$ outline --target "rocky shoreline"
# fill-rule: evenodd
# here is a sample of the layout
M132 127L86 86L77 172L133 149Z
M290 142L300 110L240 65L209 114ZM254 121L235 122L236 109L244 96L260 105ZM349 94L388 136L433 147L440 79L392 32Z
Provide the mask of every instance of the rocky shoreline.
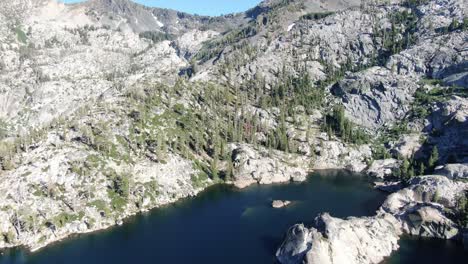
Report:
M335 218L326 213L322 214L315 219L314 227L308 228L301 224L295 225L288 230L285 240L276 253L278 260L282 263L314 263L319 260L324 263L340 263L339 259L352 259L356 263L378 263L398 248L399 237L403 234L415 235L445 239L462 238L461 230L444 214L444 208L453 208L459 195L468 190L468 183L456 181L444 175L415 177L405 187L400 183L377 184L376 188L392 192L373 217L366 217L342 219ZM278 152L266 154L263 150L243 144L231 146L233 155L234 167L233 181L229 183L241 189L252 184L263 184L282 183L294 181L305 181L310 171L307 167L309 163L305 160ZM1 247L24 247L32 253L50 244L63 240L72 235L101 231L121 223L126 218L185 198L192 197L215 183L208 180L203 187L181 192L176 196L161 197L157 203L148 203L143 208L129 207L116 218L107 219L91 227L84 222L74 220L55 232L47 240L34 242L34 236L28 239L19 240L17 244L4 245ZM184 161L174 157L173 164L183 164ZM376 169L375 165L372 170L365 170L371 176ZM376 162L386 168L386 162ZM352 249L345 247L350 244L354 245ZM189 177L190 173L186 172L183 177ZM348 167L344 164L341 169ZM329 247L332 251L324 250Z
M457 239L462 240L467 233L447 216L446 209L454 209L458 198L468 190L468 183L454 181L442 175L432 175L413 178L408 184L409 186L389 195L374 217L350 217L346 219L335 218L326 213L319 215L314 221L313 227L308 228L301 224L294 225L287 232L286 237L276 254L278 260L284 264L309 263L367 263L372 264L379 263L399 248L398 241L401 235L405 234L414 236L429 237L443 239Z
M305 181L310 171L322 169L340 169L368 174L380 180L395 178L398 182L376 184L376 188L393 193L373 217L338 219L324 213L318 216L313 227L293 226L277 255L282 263L313 262L337 262L376 263L397 249L399 237L404 234L444 238L461 238L461 228L448 214L456 212L455 203L466 189L468 153L467 45L468 25L466 3L462 0L389 1L381 2L329 0L264 1L250 11L214 19L140 5L128 0L92 0L70 6L54 0L15 0L0 3L0 248L25 247L33 251L72 235L102 230L122 223L126 217L196 195L209 186L223 182L242 188L252 185Z

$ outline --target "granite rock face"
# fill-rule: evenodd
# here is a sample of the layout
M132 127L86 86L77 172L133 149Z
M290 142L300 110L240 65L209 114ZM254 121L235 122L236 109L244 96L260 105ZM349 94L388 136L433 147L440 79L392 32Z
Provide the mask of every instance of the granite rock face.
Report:
M437 145L442 164L455 161L463 163L468 155L467 151L468 147L468 139L465 134L468 130L468 99L457 96L453 96L441 103L434 104L432 114L427 118L428 122L423 131L427 133L434 132L428 139L431 144Z
M358 124L371 129L376 129L394 122L403 118L410 108L410 104L413 100L413 95L418 87L415 80L410 78L405 78L385 68L375 67L349 76L332 87L332 93L342 99L348 115L352 121Z
M468 177L468 166L467 162L462 164L447 164L436 170L435 174L443 175L451 179L467 179Z
M394 250L398 249L398 240L401 233L398 222L393 216L386 214L373 217L349 218L345 220L332 217L327 213L319 215L315 220L314 228L305 228L302 224L291 227L286 235L286 239L276 253L278 260L282 263L293 264L300 263L379 263Z
M66 5L55 0L0 1L0 219L0 248L22 246L36 249L73 234L99 230L121 222L127 216L194 195L214 182L209 175L215 147L213 128L224 125L226 120L249 121L235 131L249 137L250 144L227 142L218 165L222 171L230 153L233 164L232 183L239 187L280 182L303 181L312 169L344 169L355 172L368 171L383 178L399 165L397 161L375 161L373 167L367 168L373 156L372 144L354 145L340 137L323 131L324 118L335 104L343 104L348 118L376 135L411 116L416 90L422 87L449 92L449 86L467 87L467 30L447 30L454 19L463 20L467 7L464 0L431 0L410 8L397 1L374 4L355 0L328 0L266 1L245 13L209 18L142 6L127 0L92 0L78 4ZM291 246L286 246L278 254L284 261L328 261L348 259L355 262L374 263L394 248L399 232L445 238L453 237L459 230L445 215L443 209L452 207L457 194L464 188L461 184L434 178L412 180L410 187L393 194L375 217L341 220L324 214L317 219L315 230L299 226L291 230ZM466 136L467 98L457 95L427 105L429 116L410 124L416 133L392 141L393 154L406 157L425 152L419 143L425 136L429 145L439 147L441 165L453 161L466 163L468 145ZM318 105L295 105L286 111L281 107L262 103L262 95L270 95L283 76L308 77L308 89L322 88L323 101ZM414 14L413 32L409 35L398 34L393 41L409 38L415 41L398 51L385 47L384 34L392 31L391 16ZM451 178L467 178L462 165L447 165L439 172ZM271 142L278 140L278 130L288 142L288 152L267 149ZM380 246L367 246L382 240L385 235L391 239ZM355 246L342 252L342 240ZM216 119L217 126L194 122L199 118L208 123ZM402 228L393 230L395 220ZM336 248L330 253L324 248Z
M286 182L293 181L304 181L308 173L307 163L300 157L293 155L289 155L276 151L269 152L264 149L257 150L247 145L241 145L235 146L232 152L232 157L234 168L233 179L234 185L240 188L246 187L254 183L265 184Z
M449 179L443 176L434 175L418 177L411 180L408 187L390 195L377 212L375 216L369 217L352 217L345 219L334 218L327 214L321 214L315 220L312 228L308 228L301 224L295 225L288 230L283 243L277 251L276 256L281 263L373 263L379 263L393 251L398 249L398 238L403 234L444 239L453 239L462 236L460 228L451 220L446 215L444 208L455 208L456 198L468 191L468 183L458 182Z
M401 165L401 161L394 159L386 159L384 160L378 160L374 161L366 171L369 175L378 178L384 178L388 176L390 176L394 173L395 169L398 169Z
M287 206L291 204L291 201L274 200L272 203L272 207L275 208L282 208Z

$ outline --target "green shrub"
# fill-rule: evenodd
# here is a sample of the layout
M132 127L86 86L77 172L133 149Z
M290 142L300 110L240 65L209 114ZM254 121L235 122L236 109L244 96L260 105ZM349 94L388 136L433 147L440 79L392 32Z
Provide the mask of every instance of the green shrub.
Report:
M318 20L334 14L334 12L322 12L320 13L309 13L301 17L302 20Z
M105 201L101 200L96 200L87 204L88 206L92 206L96 207L97 211L102 212L104 212L106 215L109 214L109 209Z
M24 31L19 27L18 26L15 30L15 33L16 31L18 41L19 41L24 44L26 44L28 39Z
M16 237L15 233L14 232L10 230L11 231L9 231L5 233L3 233L3 238L4 242L9 244L14 242L14 241Z
M456 221L461 227L468 228L468 192L466 192L460 196L457 200L455 211L455 219Z
M54 217L53 222L57 227L62 227L66 225L66 224L82 218L82 215L74 214L62 213Z
M167 40L173 40L175 37L172 35L166 32L152 31L150 31L140 32L139 37L142 38L148 39L156 43L161 42Z
M8 133L8 128L6 122L4 122L1 118L0 120L0 140L5 139L3 138L7 137Z
M357 144L365 144L370 142L370 136L363 130L357 127L350 121L345 117L344 109L343 106L335 106L332 113L325 116L324 123L322 129L326 131L330 134L332 132L346 142Z

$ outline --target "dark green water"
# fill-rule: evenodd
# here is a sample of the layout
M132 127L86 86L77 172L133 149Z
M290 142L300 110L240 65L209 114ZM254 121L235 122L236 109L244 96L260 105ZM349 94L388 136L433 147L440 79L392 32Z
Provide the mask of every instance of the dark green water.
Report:
M306 183L262 186L253 186L243 190L237 190L228 186L214 186L196 197L128 219L124 225L93 234L82 235L50 246L31 255L21 250L6 251L0 258L0 264L9 264L38 263L44 264L65 263L114 263L275 263L274 253L281 242L285 231L293 224L306 220L311 221L321 212L328 212L337 217L372 215L385 198L385 194L373 190L369 182L364 178L350 175L343 172L325 172L311 176ZM467 259L463 250L459 245L447 246L445 242L403 240L401 252L391 258L387 263L415 263L414 258L423 253L431 255L425 263L437 263L438 255L450 255L448 261L438 263L462 263L463 258ZM281 209L270 208L272 199L290 200L294 202L291 206Z

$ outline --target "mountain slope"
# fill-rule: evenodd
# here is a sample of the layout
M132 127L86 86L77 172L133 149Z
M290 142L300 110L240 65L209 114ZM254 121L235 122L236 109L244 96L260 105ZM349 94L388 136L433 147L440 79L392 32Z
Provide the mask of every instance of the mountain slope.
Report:
M466 6L462 0L446 0L363 3L359 1L270 0L244 13L211 18L143 6L126 0L94 0L79 4L65 5L52 0L17 0L0 3L0 208L0 235L0 247L26 246L35 249L73 234L102 229L121 222L124 217L195 194L212 184L223 181L241 187L256 183L302 181L312 169L342 168L358 172L367 171L381 175L392 174L405 181L416 174L433 173L436 166L450 162L463 164L467 162L465 137L467 109L466 89L467 31Z

